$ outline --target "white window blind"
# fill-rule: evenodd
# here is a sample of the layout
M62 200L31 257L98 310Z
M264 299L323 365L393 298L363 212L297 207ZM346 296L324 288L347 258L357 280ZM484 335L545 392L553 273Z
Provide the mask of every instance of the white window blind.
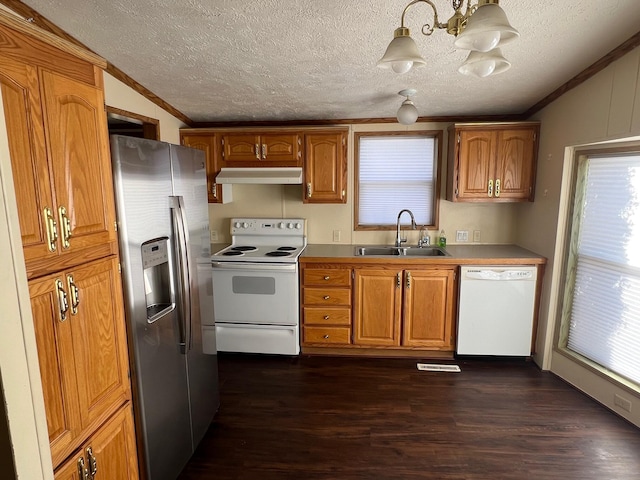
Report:
M623 377L640 385L640 156L588 157L582 187L585 194L581 205L575 205L582 210L579 222L575 281L569 327L568 348L590 359Z
M358 225L395 225L399 211L405 208L411 209L417 223L421 225L434 225L434 183L436 168L435 160L436 154L436 141L434 137L422 136L387 136L373 137L366 136L360 138L359 146L358 199Z

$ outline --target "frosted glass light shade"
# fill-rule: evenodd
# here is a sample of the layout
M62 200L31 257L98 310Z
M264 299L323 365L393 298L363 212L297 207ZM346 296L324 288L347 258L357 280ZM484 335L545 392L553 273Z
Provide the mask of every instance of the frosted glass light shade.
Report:
M390 68L397 73L407 73L411 68L425 65L426 62L419 52L415 41L408 35L401 36L397 36L392 40L387 48L385 53L382 58L378 61L377 66L381 68Z
M501 46L519 37L519 32L510 25L505 13L498 4L486 4L479 7L470 17L465 28L454 42L456 48L482 52L487 52L493 49L497 46Z
M418 113L417 109L411 100L408 99L403 102L401 106L397 112L397 118L399 123L405 125L410 125L416 122L418 117Z
M511 65L509 61L504 58L500 49L496 48L488 52L483 52L471 51L463 64L459 67L458 71L463 74L468 75L473 75L482 78L491 75L501 73L509 69Z

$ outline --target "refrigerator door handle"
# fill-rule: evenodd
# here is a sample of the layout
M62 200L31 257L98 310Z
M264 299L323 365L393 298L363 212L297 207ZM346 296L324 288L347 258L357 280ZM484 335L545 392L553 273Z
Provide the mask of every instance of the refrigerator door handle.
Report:
M175 243L177 253L180 277L180 294L183 305L183 318L180 326L181 330L181 341L180 345L182 353L188 352L191 348L191 299L189 257L189 236L184 213L184 202L182 196L170 196L170 206L173 216L173 223L175 230L174 234L177 240Z

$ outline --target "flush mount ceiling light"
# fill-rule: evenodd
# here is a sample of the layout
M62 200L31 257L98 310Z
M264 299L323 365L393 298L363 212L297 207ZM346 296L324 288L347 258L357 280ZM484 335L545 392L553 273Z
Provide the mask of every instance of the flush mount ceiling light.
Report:
M397 112L397 116L398 122L404 125L410 125L416 122L418 117L418 113L417 109L413 103L409 98L413 96L418 92L414 89L404 89L397 93L400 95L406 97L402 104Z
M425 3L433 9L433 22L424 24L421 31L424 35L429 36L437 29L444 29L456 38L453 45L458 48L471 50L471 54L459 69L461 73L474 75L482 77L506 71L511 65L502 55L500 50L496 48L516 39L519 35L518 31L510 25L505 13L498 4L500 0L480 0L474 5L468 0L465 13L461 11L463 0L452 0L454 15L445 23L440 23L435 5L429 0L412 0L403 10L400 27L395 30L394 37L383 56L376 64L382 68L389 68L398 73L405 73L415 67L426 65L426 61L420 54L416 44L410 35L409 29L405 27L405 15L412 6L418 3ZM489 56L485 56L471 55L475 52L489 52Z

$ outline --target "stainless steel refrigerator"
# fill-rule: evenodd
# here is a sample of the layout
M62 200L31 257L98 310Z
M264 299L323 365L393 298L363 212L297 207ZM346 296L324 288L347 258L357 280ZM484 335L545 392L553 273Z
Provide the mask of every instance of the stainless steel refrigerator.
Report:
M217 358L215 354L215 335L205 159L202 151L167 143L116 135L112 135L111 145L123 279L130 349L139 452L144 460L139 466L149 480L175 480L207 430L219 405Z

